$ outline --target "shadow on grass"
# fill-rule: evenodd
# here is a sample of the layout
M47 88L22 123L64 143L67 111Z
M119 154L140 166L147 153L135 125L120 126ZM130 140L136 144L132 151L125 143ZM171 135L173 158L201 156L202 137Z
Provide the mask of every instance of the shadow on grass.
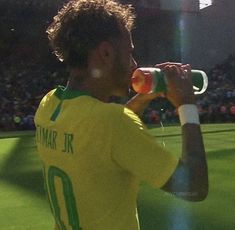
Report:
M43 176L40 162L36 151L36 147L34 137L24 136L26 137L20 137L18 143L14 147L8 154L3 166L0 170L0 180L4 180L8 182L22 187L40 196L45 196L44 187Z
M227 149L216 151L208 152L207 156L208 160L219 159L229 159L235 157L235 148L233 149Z
M226 149L208 153L209 174L212 173L210 183L210 193L208 197L205 201L196 204L180 200L143 184L138 201L138 209L140 218L141 230L154 230L158 229L163 230L209 230L233 229L232 227L234 223L232 215L234 208L233 197L235 188L227 187L232 185L226 182L233 181L235 167L234 166L235 162L231 160L235 155L235 149ZM45 196L41 166L38 156L36 152L36 147L34 141L34 137L21 137L15 147L9 153L0 172L0 179L19 186L40 196ZM226 191L226 196L223 196L223 200L221 201L222 194L220 188ZM229 167L232 175L228 174L228 167ZM218 186L218 180L220 184Z
M0 176L0 179L4 180L13 184L16 185L20 186L40 196L45 196L45 194L43 178L41 171L36 171L38 172L31 172L15 174L4 174Z
M235 191L234 174L235 176L235 149L226 149L222 150L214 151L208 153L207 157L208 161L210 190L208 196L204 201L195 203L184 201L180 199L153 188L146 184L141 185L140 194L138 200L138 207L141 230L154 230L158 229L163 230L208 230L235 229L234 215L235 211L234 203L235 199L234 195Z
M202 131L203 136L204 135L206 134L221 133L228 133L228 136L230 132L235 132L235 129L222 129L220 130L216 130L206 131ZM173 137L180 136L183 134L179 133L176 133L172 134L168 134L154 135L156 137Z

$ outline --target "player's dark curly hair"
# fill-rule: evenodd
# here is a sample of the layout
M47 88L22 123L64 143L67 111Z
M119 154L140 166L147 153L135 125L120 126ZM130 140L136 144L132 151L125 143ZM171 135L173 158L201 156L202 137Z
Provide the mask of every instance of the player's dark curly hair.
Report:
M103 41L111 41L120 37L121 35L121 28L122 26L126 27L130 32L133 27L135 18L135 15L133 9L130 5L123 5L113 0L72 0L63 7L54 18L54 20L47 30L47 34L55 54L60 61L64 61L71 67L76 67L83 68L87 67L87 60L90 51L95 48Z

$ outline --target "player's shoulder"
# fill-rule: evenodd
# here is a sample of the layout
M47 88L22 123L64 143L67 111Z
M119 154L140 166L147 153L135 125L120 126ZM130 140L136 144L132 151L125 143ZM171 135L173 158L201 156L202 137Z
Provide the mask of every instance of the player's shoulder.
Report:
M105 103L104 102L103 107L104 111L103 111L106 116L106 119L111 120L114 122L121 124L118 122L125 123L135 123L142 126L143 125L142 122L138 116L134 112L123 105L122 104L110 103L109 104Z
M109 103L103 102L97 99L93 99L92 107L91 107L89 116L91 116L92 117L94 121L107 123L110 122L119 122L124 110L124 106L120 104L113 103Z
M41 103L46 103L44 102L48 101L49 97L50 98L55 94L56 90L57 89L53 89L51 90L44 95L41 101Z
M102 112L103 109L108 115L117 116L119 117L121 115L129 115L133 113L132 111L125 107L126 106L122 104L112 103L102 103L102 104L100 108Z
M105 117L108 118L113 118L117 116L118 117L122 113L124 106L119 104L112 103L108 103L102 102L98 100L93 105L93 109L94 115L99 116Z
M54 94L56 90L57 89L52 89L54 90L51 90L43 96L41 100L37 109L38 110L43 109L46 105L47 107L48 103L51 103L51 99Z

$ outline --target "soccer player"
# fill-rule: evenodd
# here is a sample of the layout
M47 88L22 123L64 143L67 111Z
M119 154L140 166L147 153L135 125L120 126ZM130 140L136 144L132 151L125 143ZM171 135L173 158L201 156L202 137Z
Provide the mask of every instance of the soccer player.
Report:
M165 72L168 83L168 91L164 96L178 109L182 128L182 155L179 159L158 144L154 137L150 135L140 118L143 111L152 99L164 95L157 94L137 94L125 106L108 102L110 95L127 96L130 85L130 78L137 65L132 56L134 46L132 41L131 34L135 17L132 6L123 5L113 0L76 0L68 3L61 9L47 30L55 54L60 60L65 62L69 70L68 82L66 87L60 86L50 91L42 100L35 116L36 132L36 140L39 154L44 165L44 174L47 191L57 229L90 230L138 230L139 226L136 201L140 181L145 181L158 188L190 201L202 201L208 194L208 185L207 166L204 148L191 80L190 66L177 63L164 63L156 66Z

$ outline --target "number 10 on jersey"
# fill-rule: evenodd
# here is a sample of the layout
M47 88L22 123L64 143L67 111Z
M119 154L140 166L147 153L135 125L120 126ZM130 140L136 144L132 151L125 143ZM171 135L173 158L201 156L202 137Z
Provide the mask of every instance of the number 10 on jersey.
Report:
M45 179L47 182L47 191L49 198L51 207L56 223L58 226L60 230L65 230L67 229L65 223L63 222L63 218L61 215L61 211L60 202L64 202L64 206L66 209L67 214L68 218L68 222L71 227L72 230L82 230L79 223L79 219L77 210L75 197L74 195L72 183L69 177L66 172L65 172L59 168L54 166L50 166L46 171L44 166L44 175ZM61 186L56 186L56 179L59 179L61 182ZM58 195L63 193L62 197Z

